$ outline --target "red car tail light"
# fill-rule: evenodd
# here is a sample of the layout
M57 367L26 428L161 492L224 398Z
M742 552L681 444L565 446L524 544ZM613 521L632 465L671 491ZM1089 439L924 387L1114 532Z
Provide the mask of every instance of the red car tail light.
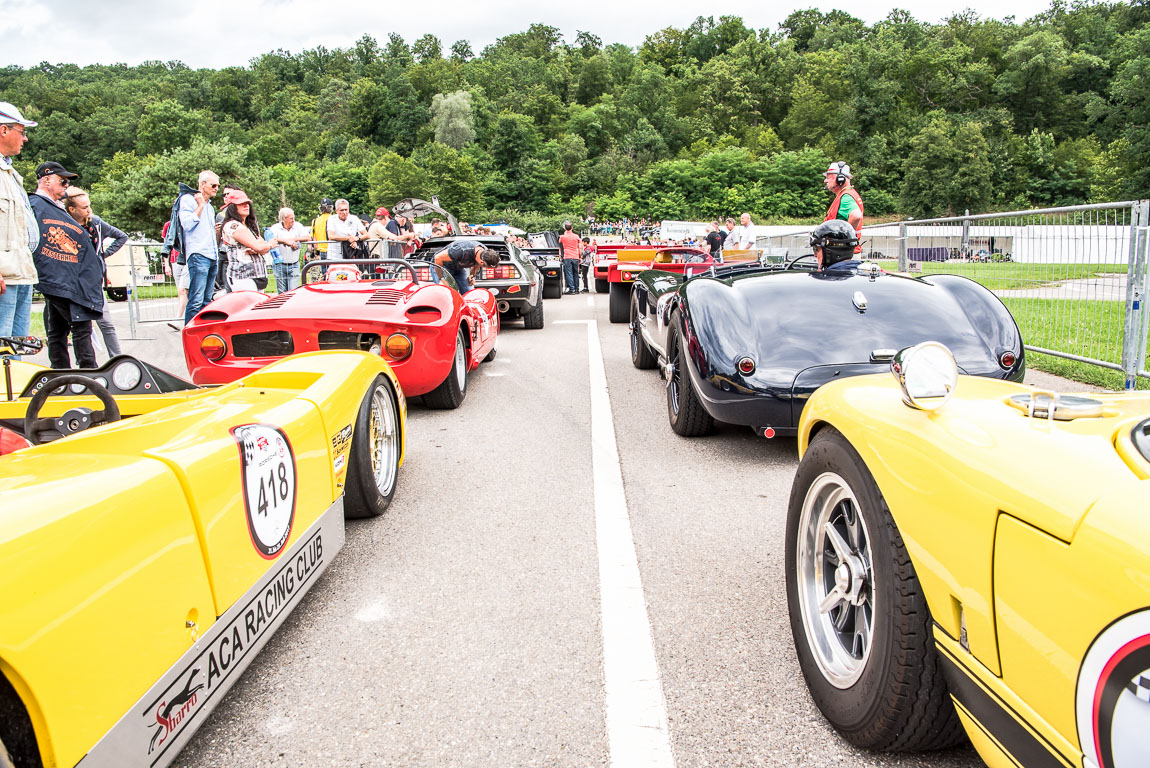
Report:
M494 267L488 267L483 270L483 279L519 279L519 273L517 268L513 265L508 265L502 264Z
M201 342L200 349L205 358L212 362L217 362L225 357L227 353L227 345L223 338L217 335L212 334L205 337Z
M385 344L385 350L388 357L396 361L405 359L411 354L413 346L411 340L407 335L400 333L395 333L388 337Z
M1001 354L999 360L1000 366L1005 369L1009 369L1013 367L1017 359L1015 354L1011 351L1006 351Z
M737 361L738 370L745 375L753 374L756 368L754 360L748 357L744 357Z

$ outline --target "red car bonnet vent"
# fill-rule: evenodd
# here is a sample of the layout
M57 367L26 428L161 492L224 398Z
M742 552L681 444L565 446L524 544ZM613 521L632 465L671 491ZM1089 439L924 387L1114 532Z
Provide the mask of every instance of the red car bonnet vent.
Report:
M405 296L404 291L390 288L383 288L375 291L366 301L366 305L397 305Z
M288 293L284 293L276 296L263 303L253 306L252 310L259 310L276 309L282 306L291 298L292 294Z
M196 317L196 321L209 322L220 322L228 319L229 315L224 312L213 310L199 313Z

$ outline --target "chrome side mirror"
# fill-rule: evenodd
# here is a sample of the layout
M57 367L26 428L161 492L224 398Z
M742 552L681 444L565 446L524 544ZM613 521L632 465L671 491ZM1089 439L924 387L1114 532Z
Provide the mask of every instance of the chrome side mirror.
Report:
M910 407L921 410L935 410L943 406L952 394L957 383L958 369L953 355L946 346L938 342L928 341L901 350L891 359L890 370L902 389L904 402Z

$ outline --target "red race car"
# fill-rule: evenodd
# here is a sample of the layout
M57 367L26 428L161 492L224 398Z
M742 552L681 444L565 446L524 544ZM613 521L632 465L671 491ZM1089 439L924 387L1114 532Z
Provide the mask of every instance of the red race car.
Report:
M256 291L237 291L217 299L198 313L181 334L190 378L199 386L232 382L273 361L293 353L337 349L356 349L381 355L393 369L407 398L422 395L428 408L456 409L465 397L467 372L495 357L500 321L495 299L487 289L476 288L461 297L450 277L443 273L439 283L429 281L427 264L421 270L401 260L372 259L327 262L326 278L273 297ZM304 273L318 274L320 267L315 261ZM374 269L376 273L366 278L359 268Z
M686 246L672 246L655 248L621 250L617 252L617 261L608 268L609 294L609 318L611 323L623 323L629 320L632 283L638 274L649 269L655 269L682 274L696 274L711 268L713 262L708 250Z

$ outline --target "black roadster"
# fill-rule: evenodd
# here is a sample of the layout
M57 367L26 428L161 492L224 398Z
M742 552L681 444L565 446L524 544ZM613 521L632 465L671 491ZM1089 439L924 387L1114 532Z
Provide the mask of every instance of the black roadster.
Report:
M805 401L821 385L835 379L887 370L896 351L926 340L939 341L952 350L962 373L1020 381L1025 371L1023 342L1015 320L997 296L971 279L949 275L914 278L886 273L871 263L839 264L823 272L797 259L786 266L755 263L722 265L690 277L656 270L642 271L634 283L630 299L630 340L633 365L644 370L658 367L666 379L669 422L676 433L687 437L708 434L715 421L747 425L766 437L794 435Z

